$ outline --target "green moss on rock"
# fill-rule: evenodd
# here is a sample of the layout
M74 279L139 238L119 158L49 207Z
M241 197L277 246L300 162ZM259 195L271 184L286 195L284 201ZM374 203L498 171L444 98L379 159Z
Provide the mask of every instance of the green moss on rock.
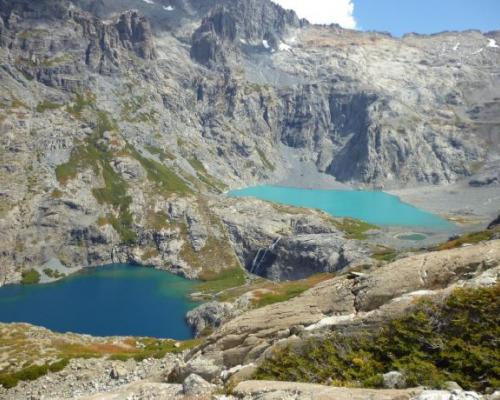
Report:
M151 182L155 183L160 192L167 193L176 193L180 195L186 195L192 193L192 191L183 180L168 167L154 160L142 156L138 151L131 147L130 146L130 151L133 157L138 160L146 171L148 178Z
M129 209L132 199L128 194L128 184L119 174L115 172L111 165L113 154L99 142L103 136L104 132L117 130L116 123L104 112L97 112L97 125L92 135L84 142L76 146L73 151L68 162L57 167L56 172L57 178L61 184L65 184L71 179L75 178L79 171L91 167L96 175L101 175L104 182L103 187L93 189L93 195L100 204L107 204L113 207L113 213L107 214L107 220L120 235L122 242L127 243L133 243L136 239L136 234L133 228L133 217Z

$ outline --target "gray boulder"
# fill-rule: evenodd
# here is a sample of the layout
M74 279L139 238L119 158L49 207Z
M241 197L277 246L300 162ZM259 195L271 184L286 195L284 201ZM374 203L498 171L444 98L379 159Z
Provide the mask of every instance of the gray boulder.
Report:
M391 371L383 375L383 384L385 388L394 389L401 389L406 387L406 379L404 375L400 372L398 371Z
M224 322L234 316L234 306L230 303L222 303L214 301L202 305L187 313L186 319L188 323L193 329L197 337L201 332L208 327L212 327L215 328L220 326Z
M488 396L488 400L500 400L500 390L497 390L495 391L491 394Z
M453 381L448 381L444 383L443 388L449 391L461 391L463 390L458 383L457 383Z
M117 364L113 366L110 373L110 377L115 380L123 379L128 373L127 369L124 366Z
M187 396L195 396L209 393L213 391L216 385L211 384L204 379L198 375L194 374L190 374L183 382L183 393Z

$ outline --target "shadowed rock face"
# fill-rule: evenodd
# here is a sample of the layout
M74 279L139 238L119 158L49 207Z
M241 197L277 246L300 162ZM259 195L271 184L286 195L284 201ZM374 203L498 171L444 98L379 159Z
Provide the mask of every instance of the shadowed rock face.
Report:
M46 19L52 20L57 19L63 19L68 17L68 10L69 2L66 0L42 0L38 1L20 0L0 0L0 14L10 16L13 12L21 18Z
M233 44L238 37L245 42L260 42L265 41L270 46L277 48L281 38L289 29L300 27L301 23L294 12L284 10L277 5L265 0L257 0L247 1L239 0L237 1L223 1L214 9L209 17L204 18L200 26L194 33L192 38L191 57L198 62L206 66L213 67L225 64L231 53L236 54L240 51Z
M231 46L236 38L236 22L232 16L222 8L209 17L205 18L200 26L193 35L191 50L191 57L198 62L207 66L210 66L224 63L225 59L225 55L224 46Z
M153 37L148 21L143 17L139 16L137 12L129 12L121 15L117 24L116 25L121 43L129 50L133 50L137 55L146 60L152 60L155 56L154 52Z
M489 224L488 229L493 229L499 227L500 227L500 214L496 219Z

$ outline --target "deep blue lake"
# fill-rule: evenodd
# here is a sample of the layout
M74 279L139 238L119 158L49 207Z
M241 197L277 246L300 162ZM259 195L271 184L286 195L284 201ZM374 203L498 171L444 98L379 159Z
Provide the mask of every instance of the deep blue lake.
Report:
M25 322L48 328L57 332L69 332L90 334L96 336L144 336L182 340L193 338L191 330L185 321L185 314L199 304L190 300L188 294L194 287L195 283L169 273L149 268L126 265L113 265L89 269L54 283L35 285L8 285L0 288L0 322Z
M453 229L455 225L441 217L419 209L403 202L398 197L379 191L354 191L332 190L315 190L265 185L230 191L229 195L235 197L252 197L277 203L306 208L320 209L336 217L349 217L359 219L376 225L387 226L414 227L441 230Z

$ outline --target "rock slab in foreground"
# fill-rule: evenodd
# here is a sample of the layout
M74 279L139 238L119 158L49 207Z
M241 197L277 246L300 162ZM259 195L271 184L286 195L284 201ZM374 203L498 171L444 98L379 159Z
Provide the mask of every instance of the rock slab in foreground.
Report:
M314 384L285 382L267 381L246 381L238 384L234 390L234 394L239 397L260 399L265 400L289 399L304 400L329 400L333 399L338 400L409 400L420 394L423 389L391 390L363 389L343 388L332 387Z

